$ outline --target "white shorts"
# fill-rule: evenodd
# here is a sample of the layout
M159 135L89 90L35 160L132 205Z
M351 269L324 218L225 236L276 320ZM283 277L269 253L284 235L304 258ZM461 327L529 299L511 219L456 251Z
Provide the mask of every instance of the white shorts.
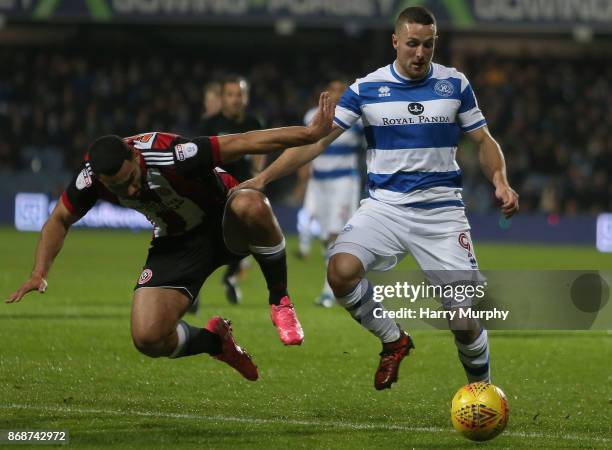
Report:
M322 240L326 240L330 234L339 234L349 219L355 212L359 203L360 193L360 185L359 178L354 176L344 176L344 177L325 179L317 179L311 178L308 183L305 196L304 207L309 214L319 222L321 230L320 236Z
M469 231L470 227L463 208L455 207L447 207L428 210L388 204L371 199L365 199L355 214L348 222L331 248L331 255L338 253L352 253L361 260L366 271L375 270L383 271L391 269L408 254L412 255L422 270L439 271L473 271L478 269L477 263Z

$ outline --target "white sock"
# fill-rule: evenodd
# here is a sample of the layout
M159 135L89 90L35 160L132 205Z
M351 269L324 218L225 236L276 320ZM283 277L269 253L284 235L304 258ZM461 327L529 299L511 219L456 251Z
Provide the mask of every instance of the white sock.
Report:
M323 296L329 297L330 298L334 298L334 294L332 289L327 279L327 276L325 276L324 283L321 294ZM325 254L325 268L327 269L329 261L329 248L327 248Z
M300 253L304 256L309 255L311 246L312 236L310 228L311 224L311 218L309 214L303 208L298 212L297 219L297 224L299 243L299 247Z
M180 321L177 324L176 330L178 337L177 347L169 357L170 358L176 358L182 351L187 341L187 337L189 333L186 322Z
M470 383L480 381L490 382L489 347L487 330L483 328L476 340L469 344L463 344L455 339L455 343L458 350L458 356L465 369L466 375Z
M373 301L373 289L371 284L365 277L357 285L353 291L346 296L337 298L338 303L346 309L356 321L358 321L362 326L375 335L384 343L394 342L401 337L399 326L391 319L387 318L376 318L373 313L374 309L380 308L384 311L383 304Z
M324 284L321 295L324 296L331 297L329 298L334 298L334 294L333 291L326 278Z

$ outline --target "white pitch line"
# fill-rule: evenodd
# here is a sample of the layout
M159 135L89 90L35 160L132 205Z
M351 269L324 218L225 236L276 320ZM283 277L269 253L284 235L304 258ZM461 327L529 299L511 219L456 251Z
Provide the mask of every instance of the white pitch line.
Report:
M429 427L423 427L395 424L375 424L348 422L286 419L272 419L226 416L215 415L211 416L193 414L138 411L124 411L105 409L74 408L57 406L38 406L15 404L0 405L0 409L21 409L37 411L82 414L101 414L121 416L130 416L196 420L214 422L234 422L261 425L261 424L280 425L291 425L312 427L343 428L351 430L375 430L427 432L431 433L450 432L451 428ZM512 431L506 431L503 435L522 438L559 439L574 441L587 439L592 441L606 443L612 441L608 438L590 437L568 434L557 434L531 433Z

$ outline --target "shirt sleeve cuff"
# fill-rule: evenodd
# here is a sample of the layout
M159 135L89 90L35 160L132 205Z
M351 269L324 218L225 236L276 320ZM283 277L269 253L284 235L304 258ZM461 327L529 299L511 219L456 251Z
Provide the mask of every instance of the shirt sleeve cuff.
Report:
M342 128L346 130L350 128L350 125L347 124L342 121L339 118L335 117L334 118L334 123L335 123Z
M486 119L485 121L484 119L468 126L463 126L461 127L462 131L467 132L469 132L477 129L487 125Z

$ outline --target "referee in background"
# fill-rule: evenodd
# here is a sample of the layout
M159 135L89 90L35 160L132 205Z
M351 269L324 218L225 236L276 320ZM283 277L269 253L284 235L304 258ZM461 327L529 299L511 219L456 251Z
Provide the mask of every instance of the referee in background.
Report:
M220 83L221 87L221 108L219 112L202 120L199 135L204 136L214 136L240 133L262 129L264 124L255 116L246 112L249 96L249 85L245 78L234 75L225 77ZM262 170L265 159L265 155L248 155L238 160L221 166L225 170L241 182L251 178L257 173ZM237 276L240 271L240 260L228 265L223 280L227 300L232 304L238 304L241 300L242 295L237 282Z

